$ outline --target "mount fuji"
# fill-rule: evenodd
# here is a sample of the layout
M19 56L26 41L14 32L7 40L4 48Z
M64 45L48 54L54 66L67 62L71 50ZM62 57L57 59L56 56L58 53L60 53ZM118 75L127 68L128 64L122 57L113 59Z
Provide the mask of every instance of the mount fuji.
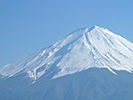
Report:
M122 37L111 32L107 29L96 26L89 28L84 28L77 30L60 40L46 48L44 48L30 55L8 64L0 68L0 100L133 100L133 44L127 40Z

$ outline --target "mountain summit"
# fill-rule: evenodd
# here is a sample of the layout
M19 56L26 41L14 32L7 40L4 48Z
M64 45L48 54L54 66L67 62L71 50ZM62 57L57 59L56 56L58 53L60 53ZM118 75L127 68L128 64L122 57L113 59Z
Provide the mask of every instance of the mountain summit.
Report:
M119 70L124 70L130 72L133 70L133 47L132 43L121 37L120 36L113 33L106 29L98 27L99 26L92 26L94 27L80 29L74 32L50 46L46 48L42 49L35 53L31 55L14 62L7 65L1 68L0 69L0 74L4 77L10 77L20 73L26 72L30 78L32 78L34 81L46 73L48 70L53 73L54 76L51 78L53 79L66 75L71 74L94 67L102 68L106 68L113 73L116 74L114 70L112 69Z
M0 90L3 92L0 92L0 99L3 100L17 100L15 99L22 100L133 100L133 72L132 74L133 68L133 44L128 41L120 36L113 33L106 29L96 26L92 26L94 27L80 29L73 32L64 38L46 48L44 48L30 55L11 63L4 66L0 68Z

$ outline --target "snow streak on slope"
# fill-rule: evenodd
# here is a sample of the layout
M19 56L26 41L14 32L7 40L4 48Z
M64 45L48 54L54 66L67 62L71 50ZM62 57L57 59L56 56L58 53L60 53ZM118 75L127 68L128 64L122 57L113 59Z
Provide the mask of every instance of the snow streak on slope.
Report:
M102 68L106 68L115 74L116 74L113 70L113 69L118 70L124 70L130 72L132 71L133 67L133 44L118 35L115 34L106 29L98 27L99 26L93 26L95 27L81 29L74 32L61 40L50 46L46 48L42 49L35 53L31 55L9 64L1 68L0 69L0 73L1 75L10 77L16 74L27 72L30 78L34 79L35 80L43 75L44 75L47 70L52 70L50 71L56 70L53 79L56 78L66 75L71 74L94 67ZM55 68L54 70L52 66L56 67L56 69Z

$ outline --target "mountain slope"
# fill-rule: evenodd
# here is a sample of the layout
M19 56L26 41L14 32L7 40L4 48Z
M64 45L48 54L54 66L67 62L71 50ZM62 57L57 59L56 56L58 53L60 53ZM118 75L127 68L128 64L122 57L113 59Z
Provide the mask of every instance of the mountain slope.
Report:
M89 69L70 75L66 75L62 77L60 77L56 79L51 80L48 78L44 77L44 76L39 78L34 84L30 84L30 81L26 78L22 78L26 75L22 74L18 76L12 77L11 77L4 81L0 81L0 100L133 100L133 73L130 73L126 71L116 71L117 75L114 74L105 68L89 68Z
M126 100L133 100L133 72L132 74L133 68L133 44L128 41L120 36L113 33L106 29L98 27L99 26L95 26L90 28L84 28L73 32L67 36L57 42L46 48L44 48L28 56L6 65L0 68L0 100L31 100L91 100L119 100L117 99Z

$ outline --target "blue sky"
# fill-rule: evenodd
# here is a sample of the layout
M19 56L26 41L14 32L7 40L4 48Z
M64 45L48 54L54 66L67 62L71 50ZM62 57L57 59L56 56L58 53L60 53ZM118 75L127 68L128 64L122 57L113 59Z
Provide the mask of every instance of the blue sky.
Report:
M100 26L101 27L107 28L111 31L122 36L131 42L133 42L133 5L132 7L133 1L131 0L1 0L0 3L0 67L6 64L11 62L28 55L34 52L55 42L75 30L81 28L86 27L90 27L96 25Z

